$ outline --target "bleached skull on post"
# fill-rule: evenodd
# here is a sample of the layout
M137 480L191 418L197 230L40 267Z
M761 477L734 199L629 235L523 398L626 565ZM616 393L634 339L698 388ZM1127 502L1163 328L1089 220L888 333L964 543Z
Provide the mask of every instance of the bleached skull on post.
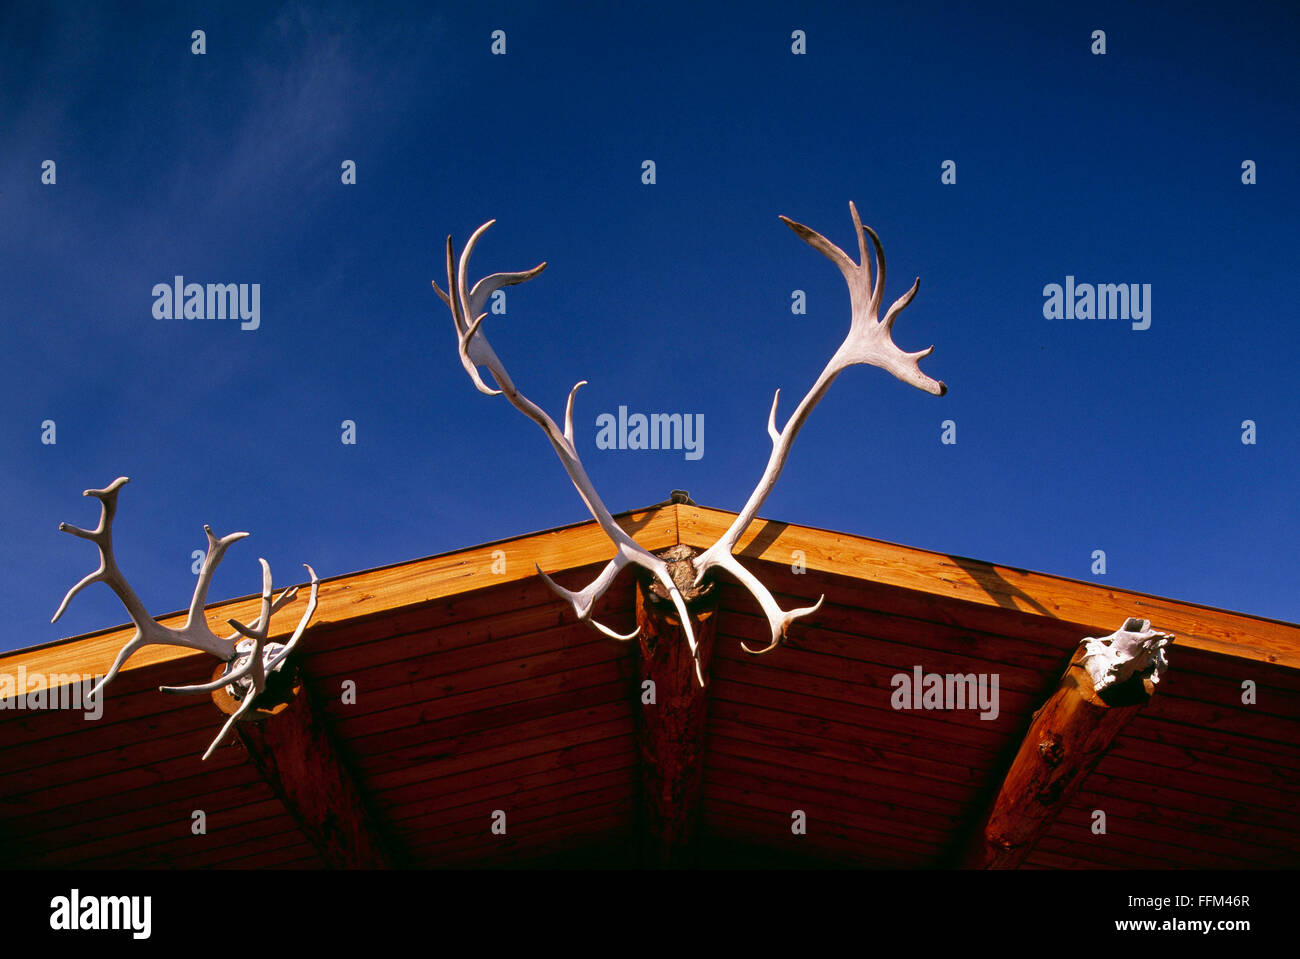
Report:
M268 642L270 616L296 598L298 587L290 588L273 600L271 571L265 559L259 558L263 575L260 615L250 628L231 618L227 621L237 632L225 640L212 633L204 616L205 599L215 570L228 546L250 534L239 531L217 539L209 526L204 527L208 544L184 626L180 630L166 627L151 617L117 566L113 551L112 528L119 491L130 479L121 476L105 489L84 491L83 495L99 499L101 506L100 524L92 531L60 523L60 530L95 543L100 553L100 566L69 590L50 622L58 622L76 593L95 582L105 582L121 600L136 628L135 634L119 652L107 675L92 689L91 696L97 696L118 673L128 658L145 645L157 644L178 646L208 652L229 665L224 675L209 683L179 687L164 686L159 689L167 693L206 693L226 685L234 698L243 698L240 707L229 718L202 758L208 758L236 721L242 719L265 688L268 674L278 670L297 644L316 609L319 581L312 567L304 565L310 575L310 596L307 607L289 641L283 644Z
M761 479L737 518L718 541L693 560L697 587L715 566L726 570L754 596L768 621L771 639L766 647L755 650L741 644L748 653L767 653L778 646L792 621L817 611L824 597L811 607L783 611L768 589L734 557L734 549L776 483L798 431L838 374L851 365L866 364L880 367L906 383L935 395L944 395L947 386L920 372L918 361L931 353L934 347L911 353L902 351L891 339L893 324L919 289L919 279L878 318L885 284L885 258L877 233L862 224L854 203L848 204L858 240L859 263L816 231L782 216L783 223L838 266L848 285L851 304L851 330L811 388L779 431L776 427L779 388L769 413L768 432L774 446ZM704 684L696 643L684 602L664 561L639 545L619 527L598 496L579 458L573 438L572 414L575 394L587 381L579 381L568 394L563 431L544 411L518 391L481 329L489 296L502 287L530 280L546 269L545 261L527 272L492 274L468 286L468 262L478 241L495 220L487 221L472 234L457 262L450 235L446 244L447 293L433 283L434 289L450 309L457 332L461 362L480 393L505 396L514 406L542 427L589 511L617 548L616 556L590 585L577 593L560 587L538 567L548 586L572 606L577 616L603 634L619 640L630 640L638 634L621 635L590 618L594 604L628 563L645 568L667 590L680 618L695 661L697 679ZM477 367L486 366L500 389L487 387ZM874 281L866 242L869 234L878 267Z
M1165 648L1175 641L1175 635L1152 630L1150 621L1131 617L1116 632L1100 638L1088 637L1081 641L1084 651L1080 664L1088 673L1098 694L1112 685L1120 684L1135 675L1156 684L1168 666Z

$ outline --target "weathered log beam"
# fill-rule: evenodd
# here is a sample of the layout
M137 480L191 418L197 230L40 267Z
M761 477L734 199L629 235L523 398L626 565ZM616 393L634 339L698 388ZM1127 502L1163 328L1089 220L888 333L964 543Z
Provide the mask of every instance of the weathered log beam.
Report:
M638 577L636 614L639 631L637 700L634 706L642 785L643 859L655 866L689 865L701 807L708 689L698 682L693 658L680 620L668 595L657 582ZM694 571L689 561L696 551L678 546L657 554L668 562L674 581L685 600L698 646L698 660L705 682L709 682L717 597L710 582L693 590Z
M328 868L372 869L392 867L393 861L378 833L360 790L340 755L307 686L299 680L286 680L274 687L268 682L267 696L252 708L254 719L236 725L238 736L260 776L268 784ZM222 688L213 694L214 701L228 715L240 705Z
M1152 631L1148 621L1130 619L1110 637L1083 640L1067 668L1056 691L1035 714L989 812L965 848L961 865L975 869L1011 869L1020 865L1103 756L1111 743L1153 694L1165 664L1163 648L1174 640L1172 635Z

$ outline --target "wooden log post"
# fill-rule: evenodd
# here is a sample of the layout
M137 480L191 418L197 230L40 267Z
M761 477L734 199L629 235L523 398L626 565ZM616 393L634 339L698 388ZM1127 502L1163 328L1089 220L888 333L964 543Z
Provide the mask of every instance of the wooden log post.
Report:
M670 867L693 864L693 841L701 810L708 690L697 681L694 661L679 616L662 586L647 577L638 577L636 616L640 630L635 711L638 748L641 762L643 843L642 858L647 864ZM697 552L688 546L676 546L657 554L667 562L692 620L702 675L709 682L717 604L716 592L707 581L699 590L693 589L694 570L689 561Z
M328 868L389 868L394 864L376 828L361 791L342 760L309 690L288 662L283 669L268 677L267 689L252 708L250 718L235 725L237 735L262 779L268 784ZM213 701L229 716L241 704L222 687L213 693Z
M1086 661L1099 650L1107 654L1116 636L1148 635L1162 641L1156 650L1173 641L1172 635L1150 632L1148 623L1130 618L1121 630L1101 640L1086 639L1076 651L1055 692L1034 715L990 811L963 850L961 866L973 869L1014 869L1026 858L1061 810L1067 805L1113 741L1155 692L1152 668L1135 671L1114 683L1115 676L1103 677L1100 692Z

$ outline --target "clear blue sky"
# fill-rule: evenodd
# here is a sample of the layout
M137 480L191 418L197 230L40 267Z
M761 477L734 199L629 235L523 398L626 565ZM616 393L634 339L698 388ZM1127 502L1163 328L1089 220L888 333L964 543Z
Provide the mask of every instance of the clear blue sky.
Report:
M767 461L766 414L776 386L788 414L848 329L848 296L838 272L776 219L785 213L853 250L850 198L882 237L890 268L886 303L921 275L920 293L894 329L903 349L937 346L922 368L950 386L938 399L867 366L844 373L805 427L763 516L1298 621L1297 182L1300 18L1294 5L1014 4L994 13L969 4L650 4L488 4L358 10L326 4L219 4L113 11L101 5L9 4L0 15L0 326L4 648L35 644L126 620L106 586L85 591L56 626L48 620L66 589L96 564L93 546L57 532L59 521L93 526L98 507L79 493L129 474L116 529L120 564L153 613L186 606L203 525L254 534L226 555L211 598L256 592L262 554L283 583L299 578L303 560L331 576L587 519L543 434L503 400L477 394L458 363L451 319L429 284L442 278L442 242L494 217L472 275L551 264L542 278L508 291L508 315L488 318L491 340L524 392L558 417L576 380L579 450L606 503L616 511L658 502L683 487L701 504L739 510ZM261 328L242 332L236 320L155 320L151 288L179 274L189 282L260 283ZM618 410L703 414L705 453L597 450L595 417ZM1151 284L1151 328L1113 319L1045 320L1043 287L1075 282ZM807 291L808 314L791 314L791 290ZM940 444L942 420L956 421L957 445ZM357 422L357 445L340 443L342 420ZM1090 54L1092 30L1106 30L1106 55ZM1091 576L1093 549L1107 553L1106 576ZM494 29L506 31L507 55L490 54ZM792 54L792 30L806 30L807 55ZM357 184L340 183L342 161L357 162ZM191 30L206 31L206 54L191 54ZM940 183L943 161L956 161L957 184ZM44 160L56 161L56 185L40 183ZM1257 444L1241 443L1244 419L1256 421ZM1242 161L1256 162L1258 183L1242 184ZM56 421L56 445L42 444L42 421ZM656 162L657 183L641 183L642 161Z

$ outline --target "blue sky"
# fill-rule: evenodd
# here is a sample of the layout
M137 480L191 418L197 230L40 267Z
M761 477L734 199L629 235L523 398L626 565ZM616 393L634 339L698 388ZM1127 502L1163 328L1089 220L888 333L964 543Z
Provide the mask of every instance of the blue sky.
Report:
M115 530L119 563L154 614L187 606L203 524L253 534L226 554L211 598L255 592L258 555L287 583L309 562L326 577L587 519L543 434L502 399L477 394L458 363L451 319L429 284L443 279L442 243L496 217L473 262L472 276L550 263L543 277L508 291L508 313L486 321L492 342L524 392L559 418L570 385L587 378L576 407L578 450L612 511L656 503L683 487L701 504L739 510L767 462L766 414L777 386L787 416L848 330L848 295L838 272L776 219L785 213L853 251L849 199L884 240L890 303L920 274L921 291L894 328L901 348L937 347L921 368L950 386L938 399L865 365L846 371L811 417L761 515L1293 621L1300 620L1297 563L1296 239L1300 14L1284 5L1015 4L994 13L966 5L616 4L610 11L556 4L386 5L382 11L297 3L171 5L117 12L95 5L8 5L0 15L0 228L3 325L0 493L9 507L0 562L8 649L123 622L125 613L105 586L83 592L56 626L48 621L65 590L96 565L93 546L56 532L59 521L92 527L98 507L79 493L129 474ZM260 283L260 328L247 332L234 320L154 319L152 288L180 274L189 282ZM705 452L597 450L596 417L619 409L703 415ZM1151 328L1116 319L1045 320L1043 287L1075 282L1151 284ZM1106 576L1091 575L1092 550L1106 550ZM357 445L340 443L342 420L356 421ZM942 420L956 421L957 444L940 444ZM791 314L793 289L807 292L807 315ZM507 32L506 56L489 52L495 29ZM340 183L342 161L356 161L357 184ZM206 54L191 54L192 30L206 31ZM1090 53L1094 29L1106 31L1106 55ZM807 54L791 53L793 30L806 31ZM1241 443L1244 419L1256 421L1257 443ZM956 162L956 184L940 183L943 161ZM1243 161L1255 161L1258 183L1242 184ZM41 443L43 421L56 422L56 444ZM642 184L642 161L656 162L656 183ZM40 183L49 158L58 182Z

